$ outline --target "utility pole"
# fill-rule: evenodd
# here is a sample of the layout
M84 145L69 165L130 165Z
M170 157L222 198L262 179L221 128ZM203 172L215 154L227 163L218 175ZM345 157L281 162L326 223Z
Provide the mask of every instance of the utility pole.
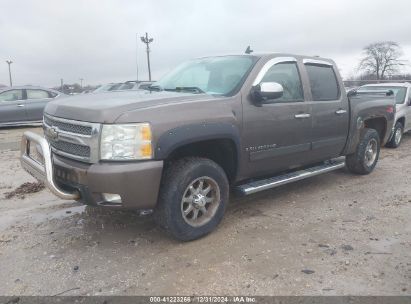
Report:
M149 44L153 42L153 38L149 38L148 35L147 31L145 34L145 36L140 37L142 42L146 44L147 60L148 65L149 81L151 81L151 74L150 59L149 55L150 49Z
M81 89L83 89L83 80L85 79L81 78L80 79L79 78L80 82Z
M64 92L63 83L63 78L59 79L61 80L61 92L65 93Z
M11 68L11 64L14 62L10 60L6 60L6 62L8 65L9 77L10 87L12 87L12 83Z

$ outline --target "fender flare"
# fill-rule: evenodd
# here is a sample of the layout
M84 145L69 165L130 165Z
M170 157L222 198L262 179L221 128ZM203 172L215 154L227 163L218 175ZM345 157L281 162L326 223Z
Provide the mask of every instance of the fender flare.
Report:
M360 140L360 133L364 128L365 123L367 120L378 119L384 120L386 129L385 132L384 137L381 141L386 143L391 137L392 130L388 129L388 120L386 116L382 115L365 115L363 116L359 115L356 120L352 122L350 128L349 133L352 136L348 138L346 146L343 151L343 154L346 155L354 153Z
M159 159L163 160L168 158L171 153L177 149L188 144L207 140L220 139L229 139L233 141L235 145L237 156L237 162L239 161L240 141L240 135L238 129L235 125L228 123L203 123L199 124L190 124L171 129L161 135L158 140L155 150L155 159Z

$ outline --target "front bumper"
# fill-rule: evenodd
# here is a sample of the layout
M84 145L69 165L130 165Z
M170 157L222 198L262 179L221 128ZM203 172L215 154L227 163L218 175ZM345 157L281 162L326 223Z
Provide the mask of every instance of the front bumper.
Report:
M46 139L37 134L30 132L25 132L22 139L21 150L21 163L23 168L40 181L44 182L51 192L63 199L72 200L80 200L87 204L94 205L100 205L141 210L154 208L156 204L162 175L163 161L120 162L104 162L93 164L87 164L62 157L51 153L50 147ZM121 203L104 202L103 193L117 194L121 196ZM33 156L36 149L41 156L41 160Z

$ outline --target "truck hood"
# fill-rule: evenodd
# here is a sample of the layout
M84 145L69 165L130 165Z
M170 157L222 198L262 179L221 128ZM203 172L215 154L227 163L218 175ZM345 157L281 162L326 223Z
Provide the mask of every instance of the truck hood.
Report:
M217 98L210 95L204 94L183 93L162 91L160 92L142 90L140 91L108 92L106 93L89 94L65 97L48 103L45 109L45 113L54 116L62 118L83 121L101 123L114 123L118 117L126 112L145 108L156 107L176 103L195 102Z

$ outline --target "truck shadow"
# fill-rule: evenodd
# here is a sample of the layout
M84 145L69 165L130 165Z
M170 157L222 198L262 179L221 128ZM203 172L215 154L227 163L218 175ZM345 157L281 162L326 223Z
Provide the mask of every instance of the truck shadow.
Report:
M136 239L142 240L146 243L153 243L161 240L163 241L167 240L173 243L177 242L166 235L156 224L152 215L144 216L140 216L137 212L131 211L123 211L97 207L86 206L84 212L80 213L76 221L82 226L84 234L85 233L101 239L115 239L120 242L132 242ZM276 209L280 209L291 202L295 203L297 197L319 186L324 187L338 186L338 178L346 179L352 176L340 169L337 173L331 173L298 182L262 192L245 197L240 197L232 195L223 220L224 229L229 229L240 221L250 217L266 217L276 213ZM338 175L331 179L330 175Z

